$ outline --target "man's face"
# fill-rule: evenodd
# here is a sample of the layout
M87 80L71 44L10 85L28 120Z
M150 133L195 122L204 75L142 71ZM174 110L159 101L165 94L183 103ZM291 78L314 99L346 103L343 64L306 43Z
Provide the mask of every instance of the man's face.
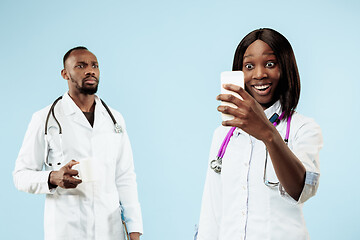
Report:
M96 56L89 51L81 49L82 50L75 50L70 53L70 55L66 61L64 70L62 71L62 75L64 79L68 80L70 93L79 94L91 95L96 93L98 88L99 78L100 73L98 64Z

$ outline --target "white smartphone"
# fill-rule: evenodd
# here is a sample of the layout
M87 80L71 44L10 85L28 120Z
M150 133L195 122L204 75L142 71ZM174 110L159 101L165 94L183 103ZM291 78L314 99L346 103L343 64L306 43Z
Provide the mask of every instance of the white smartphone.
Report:
M240 95L239 94L232 91L227 90L223 88L223 84L232 84L243 87L244 89L244 75L242 71L226 71L221 73L221 94L231 94L238 98L242 99ZM222 121L231 120L235 117L229 114L223 114L222 112ZM233 107L233 108L237 108L237 106L231 103L221 101L221 105Z

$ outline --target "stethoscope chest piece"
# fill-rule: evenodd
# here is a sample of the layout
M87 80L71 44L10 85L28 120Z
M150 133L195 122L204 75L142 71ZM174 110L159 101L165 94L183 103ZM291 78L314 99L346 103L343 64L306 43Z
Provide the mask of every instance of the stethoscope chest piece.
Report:
M211 169L215 170L213 171L219 174L221 173L222 165L222 158L219 158L218 156L218 158L211 161L210 164Z
M237 127L232 127L226 136L222 143L218 153L216 159L211 161L210 164L210 168L214 170L215 173L221 174L222 164L222 159L224 156L226 149L231 137L233 134L236 128Z
M118 133L122 133L122 131L123 131L121 126L117 123L115 123L114 128L115 132Z

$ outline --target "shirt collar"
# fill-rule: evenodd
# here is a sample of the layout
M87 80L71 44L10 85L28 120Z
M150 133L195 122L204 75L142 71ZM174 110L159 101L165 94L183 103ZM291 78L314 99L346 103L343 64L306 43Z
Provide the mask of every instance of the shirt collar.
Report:
M273 105L268 108L264 110L264 112L268 119L275 113L276 113L280 116L282 108L281 110L281 107L280 100L277 100Z
M76 112L80 112L82 113L80 109L75 103L71 97L69 95L67 91L63 96L62 100L62 104L64 111L64 112L66 115L70 115ZM95 95L95 111L99 110L98 109L102 112L104 111L103 107L102 106L101 108L102 104L98 96Z

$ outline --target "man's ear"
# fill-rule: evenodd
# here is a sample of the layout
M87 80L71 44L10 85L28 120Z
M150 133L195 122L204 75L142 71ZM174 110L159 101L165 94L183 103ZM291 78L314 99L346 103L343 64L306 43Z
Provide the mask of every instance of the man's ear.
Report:
M70 80L67 73L66 69L62 69L61 72L61 76L64 78L62 79L69 80Z

